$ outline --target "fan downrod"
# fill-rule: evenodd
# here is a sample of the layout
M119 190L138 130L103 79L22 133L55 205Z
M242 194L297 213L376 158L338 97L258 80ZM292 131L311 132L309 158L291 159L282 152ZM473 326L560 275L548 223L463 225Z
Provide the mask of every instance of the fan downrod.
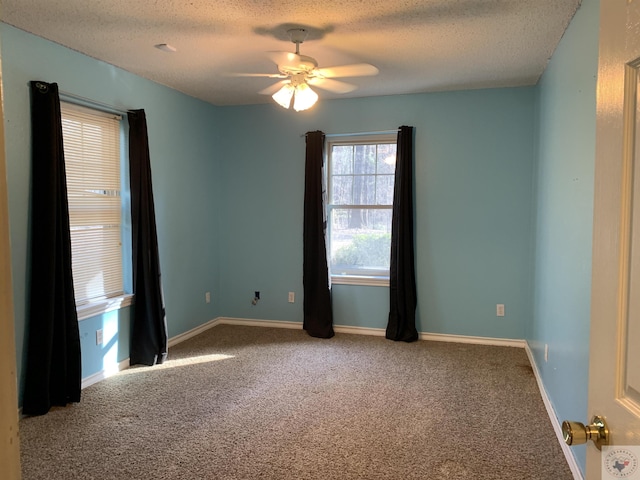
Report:
M296 46L296 54L300 54L299 49L300 44L304 42L308 35L308 31L303 28L293 28L287 30L290 39Z

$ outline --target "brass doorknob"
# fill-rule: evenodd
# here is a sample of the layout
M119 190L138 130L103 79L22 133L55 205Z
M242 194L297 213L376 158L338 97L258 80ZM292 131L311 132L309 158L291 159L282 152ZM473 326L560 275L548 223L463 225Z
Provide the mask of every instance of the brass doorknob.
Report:
M603 445L609 445L609 430L603 417L599 416L594 416L590 424L586 426L580 422L566 421L562 422L562 430L565 443L570 446L582 444L586 443L588 440L592 440L598 449L601 449Z

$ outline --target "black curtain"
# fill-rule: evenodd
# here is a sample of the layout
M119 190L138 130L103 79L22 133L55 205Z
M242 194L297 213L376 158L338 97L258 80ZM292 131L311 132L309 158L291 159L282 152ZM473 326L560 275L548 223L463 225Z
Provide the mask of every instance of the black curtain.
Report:
M396 162L394 198L393 203L390 272L390 311L386 334L387 339L411 342L418 339L418 333L415 325L416 295L414 256L413 221L413 127L403 126L398 131Z
M133 285L135 299L134 313L132 321L130 345L130 364L152 365L163 363L168 353L166 320L160 269L150 164L146 118L144 110L128 111L129 131L129 155L132 228Z
M304 198L303 255L303 281L304 301L303 308L304 314L303 327L312 337L329 338L334 336L332 312L325 237L326 227L326 218L324 206L323 171L325 134L320 131L306 133L305 193Z
M23 399L23 413L29 415L39 415L47 413L52 406L63 406L71 402L79 402L81 394L81 356L79 330L75 302L72 272L70 231L59 95L57 85L33 80L30 84L31 96L32 177L31 193L30 270L30 287L25 387Z

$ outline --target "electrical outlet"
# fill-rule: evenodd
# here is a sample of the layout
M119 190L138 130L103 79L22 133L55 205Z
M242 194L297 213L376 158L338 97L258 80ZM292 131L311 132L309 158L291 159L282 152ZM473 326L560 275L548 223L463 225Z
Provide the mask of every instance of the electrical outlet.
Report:
M205 301L208 305L211 301L211 296L210 292L206 292L205 295Z
M96 345L102 345L103 343L103 331L102 329L98 329L96 332Z
M549 348L548 344L545 344L544 351L544 358L545 362L548 362L548 358Z
M295 292L289 292L288 295L288 302L290 303L294 303L295 301Z
M504 304L497 304L496 307L496 316L500 317L504 317L505 315L505 308Z

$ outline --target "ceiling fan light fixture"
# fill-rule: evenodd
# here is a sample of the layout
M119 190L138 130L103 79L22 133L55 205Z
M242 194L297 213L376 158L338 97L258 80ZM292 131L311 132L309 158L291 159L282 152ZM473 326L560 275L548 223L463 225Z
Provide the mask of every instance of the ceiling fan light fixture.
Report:
M303 28L292 28L287 31L291 40L296 46L296 53L286 52L269 52L269 57L278 67L279 74L236 74L240 76L248 76L277 78L282 80L262 90L258 93L272 96L273 100L285 109L293 108L296 112L306 110L314 106L318 100L318 95L309 85L335 93L344 94L354 91L357 87L353 84L334 79L333 77L371 76L379 73L378 67L364 63L318 68L318 62L312 57L300 54L300 44L304 42L307 36L307 30Z
M294 103L293 108L297 111L302 111L311 108L318 101L318 96L316 92L311 89L307 83L301 83L296 87L295 92Z
M318 94L310 88L306 82L302 81L295 81L292 83L288 83L282 86L272 97L274 101L284 108L288 109L291 107L293 99L293 109L297 111L302 111L310 108L318 101Z

